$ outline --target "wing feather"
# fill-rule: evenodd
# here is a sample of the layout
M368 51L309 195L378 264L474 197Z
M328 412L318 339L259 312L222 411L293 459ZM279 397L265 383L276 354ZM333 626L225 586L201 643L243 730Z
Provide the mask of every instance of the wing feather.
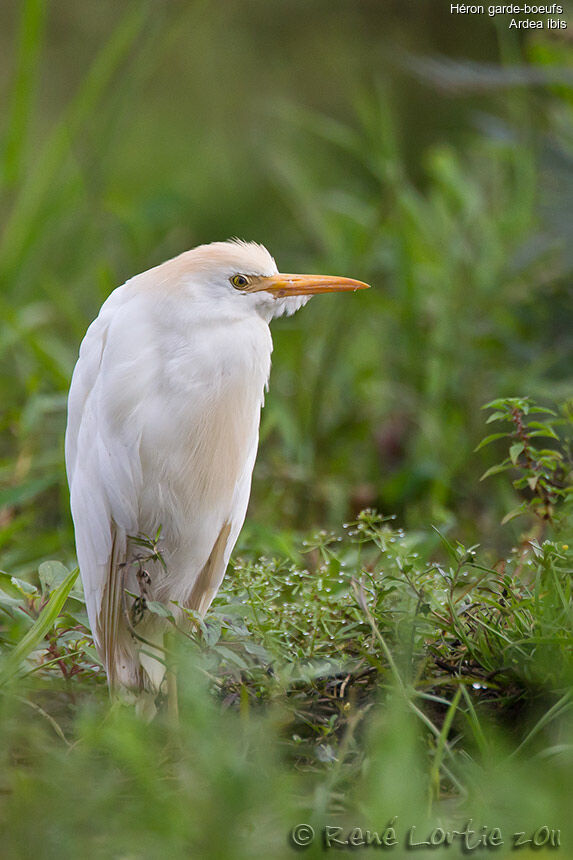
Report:
M129 650L129 637L122 636L122 566L127 560L128 535L137 532L137 509L141 475L136 426L114 422L108 382L110 377L106 369L110 329L126 299L121 287L112 294L89 329L82 343L69 394L66 439L66 461L78 558L84 589L89 620L97 647L112 683L120 679L121 667L117 665Z
M187 602L187 608L194 610L204 615L217 592L226 568L225 551L231 529L231 523L227 520L223 525L215 542L212 550L206 563L195 581L191 594Z
M223 524L206 563L195 581L191 594L185 605L189 609L197 611L200 615L204 616L217 593L220 587L228 565L230 557L244 522L250 494L252 474L258 446L258 432L254 433L249 454L236 484L229 518Z

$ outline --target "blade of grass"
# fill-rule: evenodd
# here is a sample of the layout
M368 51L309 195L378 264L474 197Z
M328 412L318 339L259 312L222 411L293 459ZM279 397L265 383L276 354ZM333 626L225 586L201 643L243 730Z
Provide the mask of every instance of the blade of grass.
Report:
M429 789L430 795L429 799L430 811L433 799L439 799L440 787L440 770L447 743L447 739L462 693L462 687L459 686L452 700L445 717L437 742L436 751L434 756L430 773L429 784Z
M6 224L0 248L0 277L7 279L16 266L25 249L35 220L59 170L68 155L71 143L83 125L92 115L119 66L133 45L147 20L150 6L144 2L129 10L99 53L73 99L61 119L56 125L34 164L29 171Z
M571 699L573 695L573 691L569 690L539 719L539 720L527 735L508 757L511 760L547 725L554 719L560 716L572 707L573 703Z
M38 75L39 60L42 46L47 0L26 0L22 6L19 29L17 55L17 65L10 100L10 114L7 127L2 155L2 174L5 187L14 189L21 177L24 159L27 129L29 124Z
M482 755L485 755L487 748L487 742L480 723L470 695L465 685L461 685L461 690L465 700L468 709L465 715L471 727L474 738Z

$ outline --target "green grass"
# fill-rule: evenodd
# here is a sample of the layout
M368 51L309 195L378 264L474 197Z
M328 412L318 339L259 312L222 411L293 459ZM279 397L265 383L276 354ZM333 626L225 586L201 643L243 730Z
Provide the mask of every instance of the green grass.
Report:
M562 845L572 847L567 804L571 789L572 551L559 539L522 542L500 570L483 563L483 552L449 543L435 534L407 534L372 513L365 513L340 536L320 533L301 547L305 565L286 559L237 559L216 602L195 636L180 637L176 651L181 688L181 723L175 728L161 711L152 725L144 725L128 705L109 708L103 674L94 654L79 593L72 597L45 642L22 665L20 678L3 693L2 812L6 856L19 857L32 850L43 856L155 856L164 844L175 858L197 852L206 857L288 856L287 832L298 823L341 828L346 836L354 825L382 833L392 818L402 846L411 825L428 834L437 826L462 828L470 817L478 829L499 827L504 835L545 826L560 830ZM43 600L38 593L10 597L2 592L5 640L23 641Z
M572 788L573 549L564 539L571 534L570 462L563 483L550 469L547 476L560 491L548 518L533 496L519 518L528 530L506 559L496 559L488 547L467 547L435 531L405 532L391 520L367 510L338 534L322 531L308 537L289 558L237 557L211 610L191 634L180 630L172 645L180 681L181 719L175 726L162 706L154 722L145 725L130 705L108 704L104 675L89 634L81 591L75 588L56 621L54 607L61 605L75 578L55 561L40 568L41 588L3 577L0 592L6 658L3 674L2 808L7 856L22 856L23 845L45 856L155 856L166 844L174 857L198 853L205 857L289 856L293 850L286 837L299 822L310 825L318 836L308 856L320 856L322 833L333 839L395 838L405 852L408 841L441 840L442 829L463 831L471 818L474 834L456 839L503 838L502 856L511 855L512 833L537 843L556 842L572 857L568 803ZM499 418L521 406L518 435L554 430L528 401L498 401ZM536 466L533 448L515 457L514 469L525 475ZM570 420L554 438L566 455ZM148 610L172 618L169 605L149 604Z

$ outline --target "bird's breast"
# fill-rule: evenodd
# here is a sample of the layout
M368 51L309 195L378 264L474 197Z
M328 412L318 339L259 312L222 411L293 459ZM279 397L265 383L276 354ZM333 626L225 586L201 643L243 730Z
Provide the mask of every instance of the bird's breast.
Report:
M257 446L260 410L269 373L272 344L268 327L263 321L256 325L250 324L210 325L185 331L173 332L164 340L147 403L148 409L141 424L140 458L142 466L143 490L140 502L140 521L151 530L160 526L177 541L183 534L193 540L201 540L207 520L216 521L231 514L236 487L247 469L252 469L253 452Z

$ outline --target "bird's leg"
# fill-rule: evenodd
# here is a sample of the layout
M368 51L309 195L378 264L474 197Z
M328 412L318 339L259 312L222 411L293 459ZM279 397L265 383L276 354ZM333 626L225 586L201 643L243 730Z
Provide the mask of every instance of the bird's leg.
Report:
M136 575L137 577L140 593L141 598L145 600L149 599L149 587L151 583L151 578L147 570L143 568L140 561L138 570Z
M139 589L139 597L134 596L130 614L131 629L140 623L144 616L147 608L147 603L150 597L151 576L143 565L149 561L160 562L165 569L165 563L159 548L161 537L161 526L157 532L156 536L152 538L145 534L139 534L135 536L130 536L130 540L148 550L147 554L133 556L131 564L125 566L137 565L136 577Z
M167 708L168 718L173 725L178 726L179 722L177 676L176 664L173 659L173 655L174 635L172 631L166 631L163 638L164 651L166 663Z
M147 570L143 569L143 561L146 559L136 558L135 561L138 567L136 574L139 590L139 596L134 598L131 609L131 621L133 628L142 620L145 614L147 606L147 602L150 596L149 587L151 583L151 578Z

